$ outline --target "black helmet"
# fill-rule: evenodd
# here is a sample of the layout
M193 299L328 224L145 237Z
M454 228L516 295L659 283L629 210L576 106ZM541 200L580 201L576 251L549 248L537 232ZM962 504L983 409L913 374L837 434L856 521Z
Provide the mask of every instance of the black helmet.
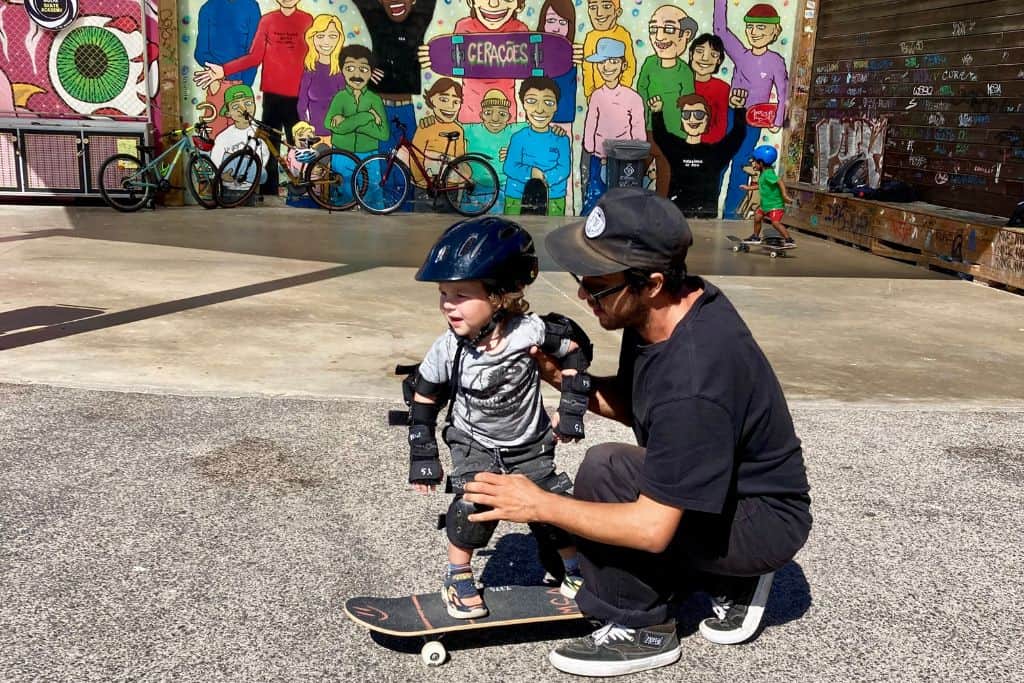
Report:
M501 218L489 216L459 222L449 227L430 250L423 265L416 274L416 280L430 282L449 282L465 280L482 280L499 292L515 291L532 283L538 274L538 264L532 236L517 223Z

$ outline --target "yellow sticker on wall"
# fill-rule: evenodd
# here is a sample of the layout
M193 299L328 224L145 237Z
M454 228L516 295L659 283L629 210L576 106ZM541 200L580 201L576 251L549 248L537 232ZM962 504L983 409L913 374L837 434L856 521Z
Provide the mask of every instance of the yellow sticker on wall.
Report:
M129 154L133 155L137 154L138 139L134 138L117 138L116 142L117 154Z

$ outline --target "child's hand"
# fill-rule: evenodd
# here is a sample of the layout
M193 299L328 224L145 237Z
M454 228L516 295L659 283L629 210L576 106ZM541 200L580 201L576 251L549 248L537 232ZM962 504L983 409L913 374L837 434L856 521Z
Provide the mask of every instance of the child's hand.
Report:
M438 485L418 483L414 483L412 486L413 490L417 493L423 495L436 491ZM442 478L443 476L443 468L442 470Z

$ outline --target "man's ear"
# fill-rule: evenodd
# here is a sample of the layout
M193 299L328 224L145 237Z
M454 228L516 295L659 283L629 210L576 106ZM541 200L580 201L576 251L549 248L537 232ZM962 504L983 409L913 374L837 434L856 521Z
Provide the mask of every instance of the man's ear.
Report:
M663 274L659 272L649 274L646 287L647 291L646 298L654 298L663 290L665 279Z

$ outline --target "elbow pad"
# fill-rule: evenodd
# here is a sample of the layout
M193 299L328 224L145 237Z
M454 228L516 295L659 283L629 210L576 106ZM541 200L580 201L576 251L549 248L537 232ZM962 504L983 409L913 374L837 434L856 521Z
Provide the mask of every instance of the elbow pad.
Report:
M545 338L541 346L541 350L550 355L562 358L562 368L582 371L587 369L593 357L593 344L585 332L576 322L565 316L554 313L550 313L541 317L545 325ZM575 342L579 347L576 351L568 352L569 342Z

